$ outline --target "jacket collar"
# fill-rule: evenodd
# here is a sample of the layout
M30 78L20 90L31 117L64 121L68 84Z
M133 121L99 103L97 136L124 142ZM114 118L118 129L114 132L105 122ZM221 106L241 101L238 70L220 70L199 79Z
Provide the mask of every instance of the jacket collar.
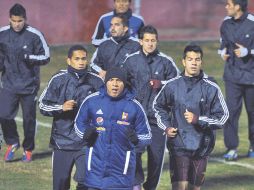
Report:
M187 76L184 75L185 71L184 71L180 74L185 80L194 81L198 81L204 78L207 78L207 76L203 71L202 69L199 74L199 75L191 77Z
M154 60L154 59L159 53L158 49L155 49L155 51L147 55L144 53L142 47L141 47L140 51L142 55L146 58L148 64L151 64Z
M87 69L78 70L69 65L68 66L67 70L68 72L69 73L77 78L81 80L85 79L87 75Z
M112 36L113 42L114 40L117 44L118 43L124 42L124 43L128 40L130 36L128 32L128 31L123 35L125 36L113 37Z
M235 22L242 22L247 18L248 14L248 12L244 12L242 16L240 18L236 19L233 18L235 17L232 17L232 20Z

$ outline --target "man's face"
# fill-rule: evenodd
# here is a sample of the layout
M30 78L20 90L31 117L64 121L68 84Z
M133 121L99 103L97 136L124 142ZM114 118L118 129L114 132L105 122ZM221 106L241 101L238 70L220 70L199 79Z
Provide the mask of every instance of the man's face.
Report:
M127 32L128 28L129 27L124 26L122 23L122 19L117 17L113 17L111 21L110 32L112 37L118 37L125 36L123 35Z
M87 58L87 53L85 51L81 50L77 50L73 52L73 54L71 58L67 58L67 61L68 65L72 66L75 69L79 70L87 68L88 63Z
M202 64L202 60L201 55L200 53L195 53L197 52L189 51L191 52L187 52L186 57L186 58L182 60L183 65L185 69L185 76L193 77L194 76L198 76L200 72Z
M237 12L239 9L239 5L235 5L232 0L227 0L225 8L226 8L227 14L227 15L231 17L235 17L237 13Z
M142 47L143 51L146 55L151 53L155 51L157 47L157 39L155 34L145 33L143 39L140 40L140 44Z
M124 89L124 85L123 81L118 78L112 78L108 80L106 84L107 90L108 95L112 97L117 97L122 93Z
M16 32L20 32L24 27L26 20L26 19L21 16L10 15L12 16L9 18L10 24L14 31Z
M115 0L114 5L116 12L117 13L123 13L127 12L130 6L130 4L129 0Z

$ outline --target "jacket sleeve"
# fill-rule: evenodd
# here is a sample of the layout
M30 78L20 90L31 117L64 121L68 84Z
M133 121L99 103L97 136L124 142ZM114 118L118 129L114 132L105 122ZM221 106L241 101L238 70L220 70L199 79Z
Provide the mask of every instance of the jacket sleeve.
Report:
M89 80L89 84L93 87L95 92L98 91L99 91L99 90L104 84L104 80L98 75L94 73L90 72L89 71L89 75L91 75L90 79Z
M6 51L6 45L4 43L0 43L0 72L4 70L5 66L4 68L4 62Z
M227 54L231 52L231 46L233 46L233 42L230 43L227 39L226 31L224 30L226 30L225 23L225 19L220 28L220 47L218 51L218 53L222 58L223 56L223 55L227 53ZM226 48L227 48L227 51L223 50ZM227 19L227 18L228 17L224 18Z
M171 111L170 109L172 100L169 88L168 89L168 84L167 84L164 86L163 87L155 98L153 102L153 109L155 112L155 118L156 116L158 126L163 130L167 130L165 129L169 127L173 127L175 126L171 126L171 117L170 113Z
M175 77L180 74L180 71L174 61L173 58L172 58L161 52L160 51L160 55L165 58L163 59L164 61L165 67L163 75L164 75L164 81L161 81L162 84L166 84L168 80L169 80Z
M88 99L89 101L89 97L87 97L83 102L76 116L74 124L75 131L79 138L80 137L82 140L84 135L85 130L89 128L89 111L88 113L89 108L89 104Z
M103 65L103 59L102 57L100 48L98 47L94 53L92 57L90 67L91 65L92 70L96 71L98 74L103 68L102 69Z
M59 102L60 92L59 81L54 79L54 76L49 82L48 86L45 88L41 95L39 99L39 107L41 114L43 114L45 116L49 116L53 117L63 113L63 107L62 103Z
M180 72L178 68L172 58L168 60L168 62L167 66L165 70L165 75L167 80L169 80L177 76L177 74L178 76Z
M151 140L152 136L150 126L148 122L148 120L144 111L140 103L136 100L133 101L137 104L137 114L135 124L135 131L139 140L138 144L137 145L138 148L141 148L150 144L151 144Z
M226 38L223 25L222 25L220 29L220 36L221 34L220 41L220 50L224 50L222 49L226 48Z
M92 37L92 44L97 47L98 46L107 39L107 38L104 27L103 22L103 20L101 16L96 26L94 33Z
M208 128L215 129L222 128L226 122L229 116L229 114L227 106L222 93L218 85L215 83L208 80L205 81L209 83L209 84L215 87L215 92L213 93L209 93L209 99L211 100L209 104L210 105L204 105L203 107L204 113L199 116L198 121L198 126L200 126L202 128Z
M142 18L139 28L137 32L134 37L138 39L139 39L139 35L142 28L145 26L143 18Z
M0 52L0 72L4 71L5 66L4 65L4 57L3 54L2 56Z
M27 29L35 33L37 36L34 40L33 48L34 48L33 54L29 55L28 60L31 65L44 65L48 63L49 63L50 59L50 55L49 48L45 39L42 33L37 30L33 28L31 28Z

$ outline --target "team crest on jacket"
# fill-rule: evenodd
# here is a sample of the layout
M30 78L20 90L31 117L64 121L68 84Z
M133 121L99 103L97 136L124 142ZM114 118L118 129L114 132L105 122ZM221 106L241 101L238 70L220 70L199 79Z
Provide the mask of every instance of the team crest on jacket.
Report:
M128 113L123 112L122 115L122 120L127 120L128 118Z
M104 119L101 117L97 117L96 120L97 124L99 125L103 125Z

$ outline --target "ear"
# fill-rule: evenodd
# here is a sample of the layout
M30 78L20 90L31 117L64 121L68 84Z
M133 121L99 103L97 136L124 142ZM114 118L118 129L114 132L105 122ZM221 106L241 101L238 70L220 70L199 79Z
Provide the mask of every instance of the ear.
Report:
M237 11L241 11L241 8L239 4L235 4L235 7Z
M186 65L185 59L182 59L182 63L185 69Z
M66 60L68 65L71 65L71 61L70 58L66 58L68 59Z
M139 43L142 47L143 45L143 39L139 39Z

